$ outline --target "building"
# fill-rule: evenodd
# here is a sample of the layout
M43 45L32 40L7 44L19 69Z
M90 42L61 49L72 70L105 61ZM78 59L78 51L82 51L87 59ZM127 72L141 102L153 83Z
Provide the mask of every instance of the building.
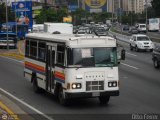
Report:
M124 12L129 13L127 12L141 13L144 11L144 1L142 0L122 0L122 8Z

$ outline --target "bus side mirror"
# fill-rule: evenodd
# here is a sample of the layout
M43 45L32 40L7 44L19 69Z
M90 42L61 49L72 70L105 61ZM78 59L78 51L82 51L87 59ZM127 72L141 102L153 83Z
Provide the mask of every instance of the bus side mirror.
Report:
M125 60L125 51L126 53L125 49L122 49L121 52L121 60Z

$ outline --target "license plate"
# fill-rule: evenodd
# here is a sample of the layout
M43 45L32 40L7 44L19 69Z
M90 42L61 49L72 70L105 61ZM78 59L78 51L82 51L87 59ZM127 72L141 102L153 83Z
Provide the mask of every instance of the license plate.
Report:
M93 92L92 95L94 97L100 96L100 93L98 92Z

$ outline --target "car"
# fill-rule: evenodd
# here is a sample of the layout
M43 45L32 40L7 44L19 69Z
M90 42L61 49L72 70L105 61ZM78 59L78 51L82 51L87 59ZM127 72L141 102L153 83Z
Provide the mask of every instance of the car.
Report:
M86 34L87 34L86 29L84 28L79 28L76 33L78 35L82 35L82 36Z
M159 68L160 66L160 43L159 45L155 44L155 46L153 50L152 55L153 64L155 68Z
M136 49L134 50L137 51L137 52L141 50L148 50L152 52L153 50L153 44L149 37L147 35L139 34L135 34L134 36L133 34L130 40L130 50Z
M103 28L105 27L96 27L94 31L95 35L100 36L107 36L107 31Z
M124 25L123 27L123 31L129 31L129 25Z
M145 34L147 31L146 24L137 24L136 27L138 31L138 33L144 32Z
M129 32L129 33L134 34L138 34L138 32L137 28L133 27L130 27Z

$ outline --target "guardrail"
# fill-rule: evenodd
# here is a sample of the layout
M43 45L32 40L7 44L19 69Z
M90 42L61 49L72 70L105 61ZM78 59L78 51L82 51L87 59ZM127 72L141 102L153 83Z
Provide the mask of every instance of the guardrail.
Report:
M129 36L121 34L114 32L113 32L110 30L109 29L108 35L112 36L113 38L114 36L119 40L127 43L131 43L129 41L131 37L132 36ZM152 43L159 45L160 45L160 39L157 38L158 39L158 43L155 39L154 42ZM152 40L156 38L149 37L152 39Z
M114 36L119 40L129 43L129 41L131 37L132 36L128 36L114 32L113 32L109 30L108 34L111 36Z
M131 36L124 35L122 31L122 34L115 32L111 32L113 31L109 30L109 34L117 35L115 36L120 40L127 42L129 42L129 40ZM160 38L155 37L148 35L152 41L156 43L160 43ZM129 34L127 35L131 35L133 34ZM120 31L119 30L119 32L120 32ZM126 33L125 32L125 34L126 34ZM128 40L127 41L127 39L128 39Z

